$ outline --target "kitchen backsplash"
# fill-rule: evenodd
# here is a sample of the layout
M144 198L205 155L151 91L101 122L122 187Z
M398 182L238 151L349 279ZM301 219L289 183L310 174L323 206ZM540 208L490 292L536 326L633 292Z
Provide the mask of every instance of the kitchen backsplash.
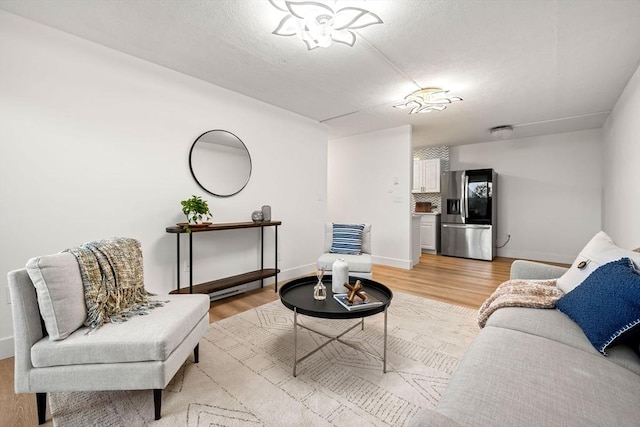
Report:
M450 146L424 146L422 147L415 147L413 150L413 158L418 160L433 159L438 158L442 160L442 167L441 171L449 171L449 160ZM433 193L413 194L412 192L411 196L412 208L412 212L415 212L415 202L430 202L432 206L432 212L441 212L442 201L440 193Z

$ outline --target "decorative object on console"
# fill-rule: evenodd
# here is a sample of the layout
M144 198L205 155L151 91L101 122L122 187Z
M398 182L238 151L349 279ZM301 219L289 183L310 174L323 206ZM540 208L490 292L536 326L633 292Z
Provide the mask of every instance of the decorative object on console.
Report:
M335 11L327 5L317 1L308 1L300 2L285 0L268 0L273 6L287 14L271 34L282 36L298 36L307 45L308 51L320 47L329 47L333 41L353 46L356 40L356 34L353 30L383 23L379 16L365 9L354 7L346 7Z
M411 93L404 98L404 102L392 106L395 108L402 109L410 108L409 114L426 113L433 111L441 111L447 108L447 105L457 101L462 101L463 99L459 97L451 97L451 98L444 96L450 91L439 88L422 88Z
M199 226L207 226L211 224L206 222L206 220L211 218L212 214L208 206L208 203L199 196L194 195L189 199L181 201L183 215L184 213L187 218L186 226L184 223L177 224L184 226L184 231L191 232L190 227Z
M252 213L251 217L254 222L262 222L264 219L263 213L261 210L257 210Z
M347 262L343 258L339 258L333 263L332 268L332 289L333 293L347 293L347 288L343 285L348 282L349 276L349 267Z
M271 221L271 206L269 205L265 205L261 208L263 215L263 220L266 221Z

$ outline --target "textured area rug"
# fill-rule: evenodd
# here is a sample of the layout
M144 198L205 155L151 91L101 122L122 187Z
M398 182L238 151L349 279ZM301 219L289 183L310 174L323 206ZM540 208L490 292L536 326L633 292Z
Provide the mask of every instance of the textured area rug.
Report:
M49 395L49 403L55 426L288 426L405 426L420 408L435 406L466 349L478 331L475 310L395 292L388 314L388 342L387 373L382 373L382 361L337 342L331 343L299 364L297 377L293 377L293 312L276 301L212 324L200 346L200 362L196 365L189 358L163 392L162 419L153 421L153 399L151 391L53 393ZM365 327L352 330L343 339L375 354L383 355L383 313L365 319ZM358 320L328 320L299 316L301 323L330 334L338 334ZM298 358L327 339L299 327L298 332Z

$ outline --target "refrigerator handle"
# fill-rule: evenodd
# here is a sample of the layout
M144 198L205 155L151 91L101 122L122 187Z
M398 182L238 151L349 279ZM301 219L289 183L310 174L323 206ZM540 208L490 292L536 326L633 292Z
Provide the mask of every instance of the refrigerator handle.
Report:
M462 173L460 186L461 184L460 193L460 213L462 221L462 223L466 223L466 214L467 210L466 205L466 200L465 193L466 195L465 187L465 183L467 179L466 173L464 170Z
M451 228L464 229L471 230L476 229L480 229L484 230L491 229L492 225L488 225L466 224L442 224L442 228Z
M469 214L468 207L468 200L469 195L468 191L469 185L469 177L468 177L465 172L464 181L464 195L465 203L464 207L465 207L464 215L468 218Z

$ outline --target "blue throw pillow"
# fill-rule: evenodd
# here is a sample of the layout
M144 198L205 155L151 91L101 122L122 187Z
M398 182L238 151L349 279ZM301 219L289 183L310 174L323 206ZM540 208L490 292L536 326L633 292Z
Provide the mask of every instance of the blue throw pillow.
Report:
M333 223L333 232L332 245L330 251L331 253L361 255L362 239L364 224L337 224Z
M606 349L615 341L622 341L640 327L640 275L634 268L630 258L623 258L606 264L598 268L592 273L578 286L557 301L557 308L562 312L567 315L579 325L594 347L601 353L606 355Z

